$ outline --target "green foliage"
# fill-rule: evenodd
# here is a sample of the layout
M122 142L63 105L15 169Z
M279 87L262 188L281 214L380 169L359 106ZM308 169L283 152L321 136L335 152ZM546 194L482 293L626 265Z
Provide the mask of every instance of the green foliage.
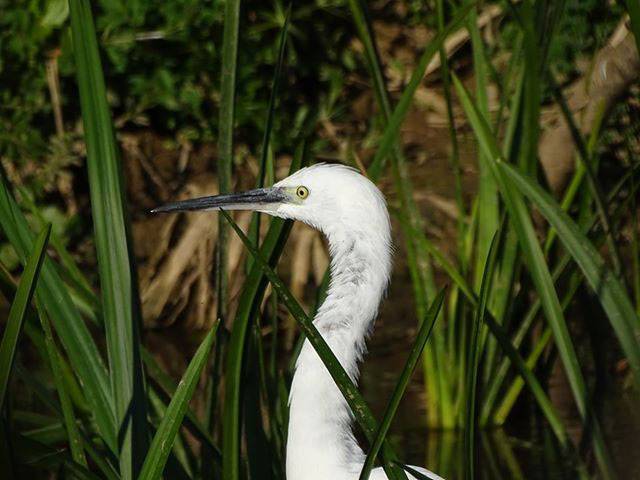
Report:
M566 0L565 11L556 28L553 42L550 43L549 62L553 69L566 77L576 76L576 61L581 60L585 61L590 59L592 52L603 47L620 20L623 10L620 2L607 3L597 0Z
M0 121L9 127L0 134L0 158L11 168L1 170L0 197L0 289L13 303L0 351L2 399L10 398L0 416L0 461L4 468L42 469L82 478L160 478L244 478L246 473L264 472L265 478L284 479L289 371L279 365L281 305L287 308L336 381L371 448L361 475L365 479L378 459L391 479L405 478L388 431L422 350L428 417L432 426L466 429L465 451L452 457L470 479L494 467L473 463L483 442L475 428L505 424L523 392L530 395L555 437L551 444L569 453L581 478L587 474L562 418L549 396L546 371L557 355L564 366L575 402L603 477L615 477L580 348L575 348L569 318L577 294L600 302L597 324L616 342L612 356L630 364L629 381L640 381L639 321L625 280L633 279L636 310L640 304L640 265L636 258L625 279L609 268L622 241L617 229L628 205L635 205L637 177L633 139L639 120L616 110L612 126L596 125L588 142L577 129L572 133L583 161L560 206L537 181L537 149L543 101L564 102L547 80L550 69L571 81L582 58L589 58L621 18L623 7L590 0L514 2L496 32L499 42L489 45L477 24L477 2L407 2L407 23L439 28L416 56L414 70L400 91L389 91L374 16L399 16L402 5L373 5L363 0L313 1L287 9L282 1L111 1L65 0L21 0L0 15ZM259 184L274 174L274 153L299 145L290 168L295 172L311 154L307 145L323 146L314 134L317 120L328 120L352 99L344 88L345 77L367 68L378 109L366 141L378 147L367 163L371 180L381 180L388 164L398 200L391 206L402 227L415 309L422 322L380 424L299 303L275 271L292 224L273 219L261 243L257 220L248 236L232 223L251 255L234 320L229 322L224 305L219 305L220 329L209 332L177 384L144 348L140 334L136 276L128 236L130 226L112 117L123 131L143 128L184 141L219 144L218 169L221 191L231 189L235 150L242 141L260 158ZM473 95L445 61L441 69L452 144L452 165L457 178L458 240L453 259L434 247L415 199L412 154L403 150L402 131L430 61L461 26L469 29ZM65 248L78 220L67 218L58 206L39 206L60 171L84 166L85 155L98 266L96 279L79 268ZM453 90L479 145L482 191L475 198L463 195L458 170L457 117L453 115ZM617 134L626 149L626 175L601 181L603 151ZM54 132L46 71L55 58L59 67L65 132ZM33 373L16 361L23 330L45 370ZM206 369L206 422L188 406ZM20 394L6 389L12 369L37 402L17 409ZM490 76L501 79L497 115L490 108ZM226 271L217 262L218 297L226 306ZM33 232L52 222L51 245L55 255L45 258L48 230L36 239ZM453 281L446 294L438 293L438 267ZM493 56L510 53L508 72L503 76ZM9 272L22 264L26 266L17 290ZM549 227L535 223L532 206L549 221ZM29 303L35 291L39 324ZM637 9L628 6L637 33ZM514 469L510 462L511 478L528 478ZM637 257L638 232L630 242ZM226 245L218 246L219 260L225 258ZM273 288L268 302L264 301L268 282ZM156 432L149 450L147 431ZM586 175L590 188L580 188ZM231 219L223 211L221 225Z
M175 137L195 141L213 141L217 134L217 112L220 96L219 70L225 2L218 0L207 2L184 0L157 3L148 0L124 1L96 1L94 9L110 102L115 118L124 119L131 128L149 125L158 132L173 133ZM0 82L3 86L1 94L0 122L10 127L0 136L0 156L22 161L39 158L50 150L50 138L54 131L45 68L48 56L56 54L58 48L65 123L70 129L79 120L79 112L72 81L75 69L70 32L66 23L59 21L64 17L63 0L22 0L3 10L0 26ZM282 110L293 116L303 103L328 95L345 70L355 67L354 55L348 48L348 24L341 14L341 2L327 4L319 0L296 10L293 17L296 26L292 31L286 64L295 65L284 79L287 85L304 85L303 90L283 88L279 100ZM261 116L255 113L265 111L271 87L262 72L276 64L278 37L286 15L283 2L243 2L243 11L249 23L243 27L239 58L236 127L241 129L250 144L258 144L263 126ZM283 122L284 115L275 118L274 130L280 134L288 130L289 122Z

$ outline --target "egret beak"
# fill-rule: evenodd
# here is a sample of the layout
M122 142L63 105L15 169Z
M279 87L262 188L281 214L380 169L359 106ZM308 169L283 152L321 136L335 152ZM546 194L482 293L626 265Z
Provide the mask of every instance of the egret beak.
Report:
M202 210L206 211L219 210L249 210L260 211L267 210L279 203L286 201L288 197L282 188L275 187L250 190L245 192L203 197L185 200L167 204L156 208L150 211L152 213L168 213L184 211L193 211Z

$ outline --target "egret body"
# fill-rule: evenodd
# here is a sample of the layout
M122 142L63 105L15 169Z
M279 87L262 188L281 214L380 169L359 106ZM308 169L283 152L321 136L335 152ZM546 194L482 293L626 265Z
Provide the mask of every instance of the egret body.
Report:
M301 221L322 232L328 240L331 260L331 279L326 298L314 317L314 324L353 381L358 380L358 364L366 349L365 340L371 332L381 299L388 285L391 271L391 241L389 216L383 195L373 183L353 169L340 165L318 164L300 170L271 187L237 194L221 195L177 202L158 208L153 212L167 212L187 210L253 210L283 218ZM365 457L351 430L352 415L349 407L321 360L309 342L305 341L298 359L290 393L290 410L286 462L286 480L358 480ZM388 479L382 468L375 468L369 477L373 480ZM413 467L433 479L443 479L426 470Z

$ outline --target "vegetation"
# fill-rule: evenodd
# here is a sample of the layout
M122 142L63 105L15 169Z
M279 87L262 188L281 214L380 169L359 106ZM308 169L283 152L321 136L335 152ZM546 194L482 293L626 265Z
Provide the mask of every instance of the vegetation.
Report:
M85 0L26 0L0 17L0 121L7 126L0 137L0 289L9 306L0 348L0 467L10 478L49 472L64 478L284 478L288 390L296 354L305 338L313 345L347 399L370 452L360 479L378 462L392 479L405 479L407 457L390 431L401 400L421 357L428 427L464 431L463 449L431 456L428 466L448 478L527 478L507 441L495 451L485 440L487 431L526 419L543 432L524 440L546 439L534 454L563 478L624 477L612 452L606 412L597 398L607 386L636 404L640 379L640 269L637 214L638 146L637 71L619 81L611 74L609 89L622 85L616 96L580 89L605 62L639 65L640 12L632 2L618 2L605 10L598 1L398 2L402 8L360 0L296 3L238 1L96 2ZM122 134L144 131L172 137L169 148L190 151L194 146L216 144L206 170L216 170L218 191L230 191L234 172L254 170L257 186L273 181L285 165L293 172L314 158L336 158L358 168L376 182L393 184L390 209L401 233L417 327L380 422L311 322L313 308L306 310L277 272L292 224L255 215L243 230L239 216L220 215L215 250L216 307L178 383L144 335L145 315L131 221L139 209L128 202ZM449 249L436 243L417 200L419 161L402 133L426 89L440 91L449 144L447 176L453 179L454 231ZM409 28L431 33L406 64L393 62L380 46L381 19L398 18ZM541 145L555 124L566 130L570 174L560 181L549 174ZM577 441L552 386L561 369L582 433ZM90 206L70 208L60 180L83 183L86 174ZM464 143L473 137L477 188L464 189ZM233 269L231 243L239 238L248 255L244 266ZM358 121L351 104L368 97L374 105L364 121ZM302 332L289 350L285 309ZM330 275L325 273L314 303L321 302ZM449 41L462 34L464 48L456 54ZM594 103L583 112L573 102L576 98ZM232 288L235 275L243 280L239 293ZM542 111L557 115L548 123ZM491 8L497 13L483 24Z

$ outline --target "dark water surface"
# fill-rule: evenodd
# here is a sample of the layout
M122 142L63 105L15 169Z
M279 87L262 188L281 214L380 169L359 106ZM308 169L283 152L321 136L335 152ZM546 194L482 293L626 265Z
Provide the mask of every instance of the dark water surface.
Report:
M476 444L476 478L492 480L548 479L569 480L580 478L574 454L563 453L524 388L522 400L508 418L505 429L494 429L480 432ZM369 342L369 352L362 366L361 385L366 398L377 417L381 417L415 337L415 314L406 272L400 256L389 295L382 307L375 331ZM420 371L416 371L396 416L390 437L404 461L411 464L424 466L449 480L465 479L463 433L455 431L438 431L427 428L426 407L426 396ZM606 444L618 479L640 480L640 397L622 384L621 378L617 376L595 400L599 407L598 415L604 431ZM573 401L570 396L566 400L570 408L559 409L569 434L581 449L586 478L601 478L589 444L580 446L583 435L581 422L572 409Z

